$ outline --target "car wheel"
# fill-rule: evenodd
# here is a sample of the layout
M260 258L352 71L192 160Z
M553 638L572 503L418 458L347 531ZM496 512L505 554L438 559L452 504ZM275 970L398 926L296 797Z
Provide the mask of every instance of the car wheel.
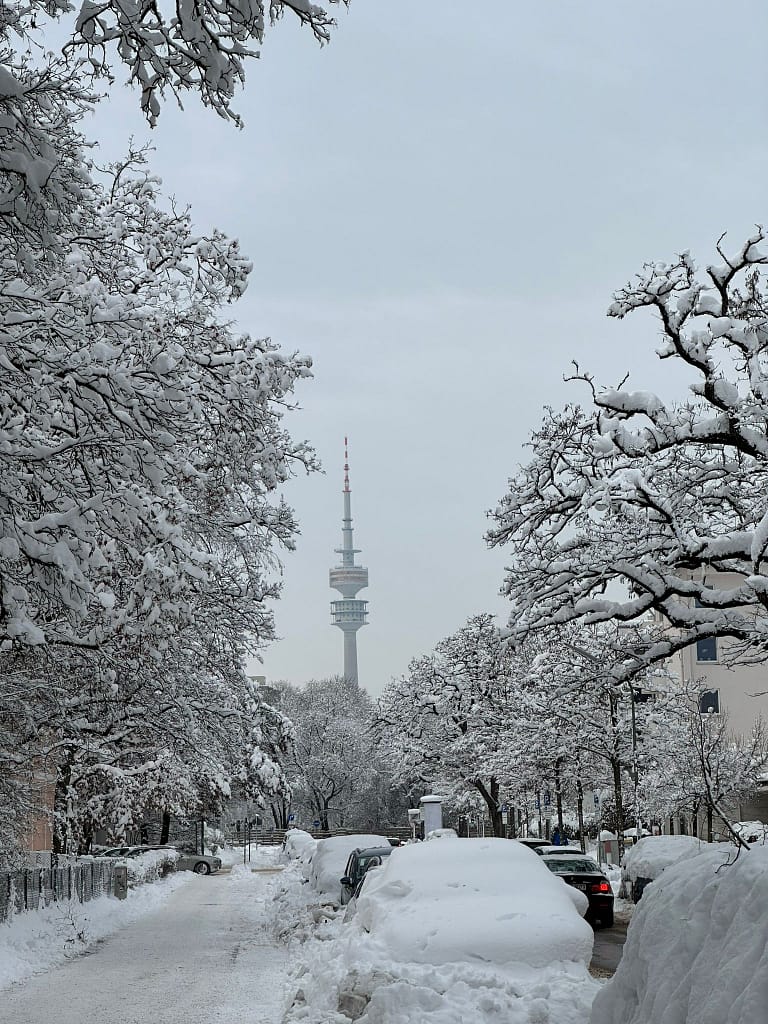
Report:
M202 875L209 875L211 870L209 865L205 861L200 861L195 864L193 870L196 873Z

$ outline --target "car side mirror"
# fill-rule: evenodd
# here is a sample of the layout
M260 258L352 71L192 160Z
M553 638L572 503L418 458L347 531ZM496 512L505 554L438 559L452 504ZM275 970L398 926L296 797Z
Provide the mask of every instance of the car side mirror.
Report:
M345 875L340 880L341 885L349 887L353 884L349 876Z

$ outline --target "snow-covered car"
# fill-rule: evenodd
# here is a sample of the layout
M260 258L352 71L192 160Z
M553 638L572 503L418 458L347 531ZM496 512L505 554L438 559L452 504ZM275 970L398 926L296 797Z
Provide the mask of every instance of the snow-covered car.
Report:
M403 847L367 880L357 900L356 923L402 961L440 964L456 960L501 963L520 962L535 967L566 959L589 964L594 936L563 885L539 859L508 840L489 838L419 844Z
M348 906L345 922L316 949L301 980L301 993L287 1021L299 1023L307 1003L327 1014L311 1019L367 1019L385 1024L420 1024L424 1021L555 1021L550 1007L559 1007L557 1020L586 1021L595 985L587 970L595 936L576 908L570 894L588 904L585 896L548 871L542 860L515 842L491 837L411 844L401 848L365 876L352 914Z
M732 827L738 833L741 838L750 843L768 844L768 825L760 821L747 821L745 822L733 822Z
M570 846L556 845L543 845L535 847L535 852L541 855L550 855L583 856L584 854L580 846L574 845Z
M343 874L350 855L354 850L377 847L386 847L390 845L386 836L371 834L352 834L318 840L309 867L309 882L322 897L337 902L339 898L339 881Z
M624 891L630 892L633 902L638 903L646 886L659 877L664 870L674 864L693 857L710 848L711 844L692 836L682 835L646 836L625 852L622 862L622 884Z
M355 849L350 855L343 875L340 879L340 905L346 905L358 891L366 874L370 869L380 866L393 851L391 844L360 849Z
M285 834L279 859L283 863L298 863L300 870L304 869L305 876L310 861L315 849L317 841L307 832L298 828L288 829Z
M614 898L610 881L593 859L581 853L579 849L572 851L570 856L562 854L565 848L557 848L558 853L552 854L542 853L541 858L546 867L569 885L586 895L588 902L588 908L585 916L587 921L594 926L612 927L614 922Z
M550 845L549 841L543 838L531 837L523 837L512 841L525 846L531 850L535 851L543 847L547 847Z
M449 838L458 838L458 834L454 828L440 828L429 831L425 837L425 841L430 840Z

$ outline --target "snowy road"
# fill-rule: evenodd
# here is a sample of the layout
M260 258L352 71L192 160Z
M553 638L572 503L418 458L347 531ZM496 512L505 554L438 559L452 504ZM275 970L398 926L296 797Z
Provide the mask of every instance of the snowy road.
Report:
M281 1016L284 972L287 966L287 952L271 942L263 927L263 907L270 888L270 876L253 874L242 869L209 877L194 877L170 896L160 909L143 917L92 947L88 953L5 991L0 998L0 1023L5 1024L158 1024L278 1024Z

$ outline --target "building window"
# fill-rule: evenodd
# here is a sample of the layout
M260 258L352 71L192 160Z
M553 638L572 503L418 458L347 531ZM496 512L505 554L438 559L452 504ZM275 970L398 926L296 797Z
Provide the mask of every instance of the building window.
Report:
M716 662L718 657L717 650L717 638L712 636L696 640L696 660L699 662Z
M719 714L719 690L702 691L699 695L699 710L701 714Z

